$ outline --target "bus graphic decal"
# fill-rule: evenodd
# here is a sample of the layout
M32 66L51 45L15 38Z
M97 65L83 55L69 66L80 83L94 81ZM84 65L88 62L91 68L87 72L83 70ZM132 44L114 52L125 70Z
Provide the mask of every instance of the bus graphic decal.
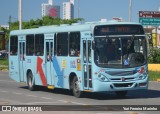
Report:
M39 73L41 81L42 81L43 86L47 86L46 78L42 68L43 59L42 59L39 57L37 57L37 73Z
M61 87L63 87L63 78L64 70L63 68L61 72L61 70L57 60L55 56L53 58L53 66L55 70L56 74L58 78L58 80L57 85Z

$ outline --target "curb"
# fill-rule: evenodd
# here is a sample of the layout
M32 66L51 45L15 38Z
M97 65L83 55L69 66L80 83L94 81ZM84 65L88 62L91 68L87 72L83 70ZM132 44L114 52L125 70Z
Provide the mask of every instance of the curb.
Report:
M8 69L3 69L0 71L8 71Z
M157 79L157 82L160 82L160 79Z
M136 112L130 112L130 114L139 114Z

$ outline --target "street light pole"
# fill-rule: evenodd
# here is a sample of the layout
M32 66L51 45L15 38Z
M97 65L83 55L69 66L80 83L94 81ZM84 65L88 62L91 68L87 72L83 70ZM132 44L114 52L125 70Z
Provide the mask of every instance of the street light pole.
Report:
M11 30L11 18L13 17L9 16L9 30Z
M129 7L129 22L131 22L132 16L132 0L130 0Z
M77 9L77 18L79 18L79 0L78 0Z
M19 5L18 9L18 13L19 25L19 30L23 29L22 28L22 0L19 0L18 7Z

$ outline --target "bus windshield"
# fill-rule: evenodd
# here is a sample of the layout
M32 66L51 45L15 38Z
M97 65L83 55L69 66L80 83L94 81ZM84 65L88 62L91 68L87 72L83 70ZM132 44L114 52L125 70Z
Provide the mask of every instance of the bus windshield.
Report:
M99 37L95 37L95 41L94 56L94 60L96 65L100 67L107 68L128 68L140 66L145 64L147 60L147 49L145 36L141 35L134 35L136 36L128 35L114 35L116 36L108 37L104 36Z

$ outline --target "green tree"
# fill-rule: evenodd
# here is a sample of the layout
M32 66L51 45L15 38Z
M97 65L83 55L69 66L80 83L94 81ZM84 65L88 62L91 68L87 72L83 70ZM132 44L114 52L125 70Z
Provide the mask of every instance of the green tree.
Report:
M42 18L43 24L43 26L52 25L53 25L53 18L49 16L46 16Z
M148 61L149 63L160 64L160 49L156 48L152 47L154 48L150 48L148 59Z
M6 45L8 43L9 35L10 30L9 32L9 30L3 27L0 27L0 31L3 31L5 33L5 37ZM1 36L0 36L1 39L3 37ZM0 44L1 44L1 43L0 42ZM0 45L0 47L1 47L1 46Z
M28 22L24 22L22 23L23 27L22 25L23 29L29 29L30 27L30 23Z
M37 25L42 26L43 24L43 23L42 19L38 19L35 21L35 25Z
M41 26L57 25L64 24L69 24L76 23L80 21L84 21L84 19L82 18L78 18L69 20L65 20L58 18L53 18L49 16L45 16L43 17L41 18L43 19L37 19L35 20L31 19L30 21L26 22L22 22L22 28L24 29L37 28ZM10 30L4 29L2 30L5 31L6 35L6 41L8 41L9 37L9 32L13 30L18 30L19 28L19 22L17 21L15 22L10 22L9 24L10 26Z
M10 25L10 31L14 30L18 30L19 28L19 22L17 21L15 22L11 22Z
M80 21L84 21L84 19L82 18L78 18L69 20L65 20L58 18L53 18L49 16L45 16L43 17L41 18L43 19L39 19L35 20L31 19L31 20L27 22L23 22L22 25L23 29L37 28L41 26L58 25L63 24L69 24L76 23ZM10 30L18 30L19 28L19 22L17 21L15 22L11 22L10 25Z

